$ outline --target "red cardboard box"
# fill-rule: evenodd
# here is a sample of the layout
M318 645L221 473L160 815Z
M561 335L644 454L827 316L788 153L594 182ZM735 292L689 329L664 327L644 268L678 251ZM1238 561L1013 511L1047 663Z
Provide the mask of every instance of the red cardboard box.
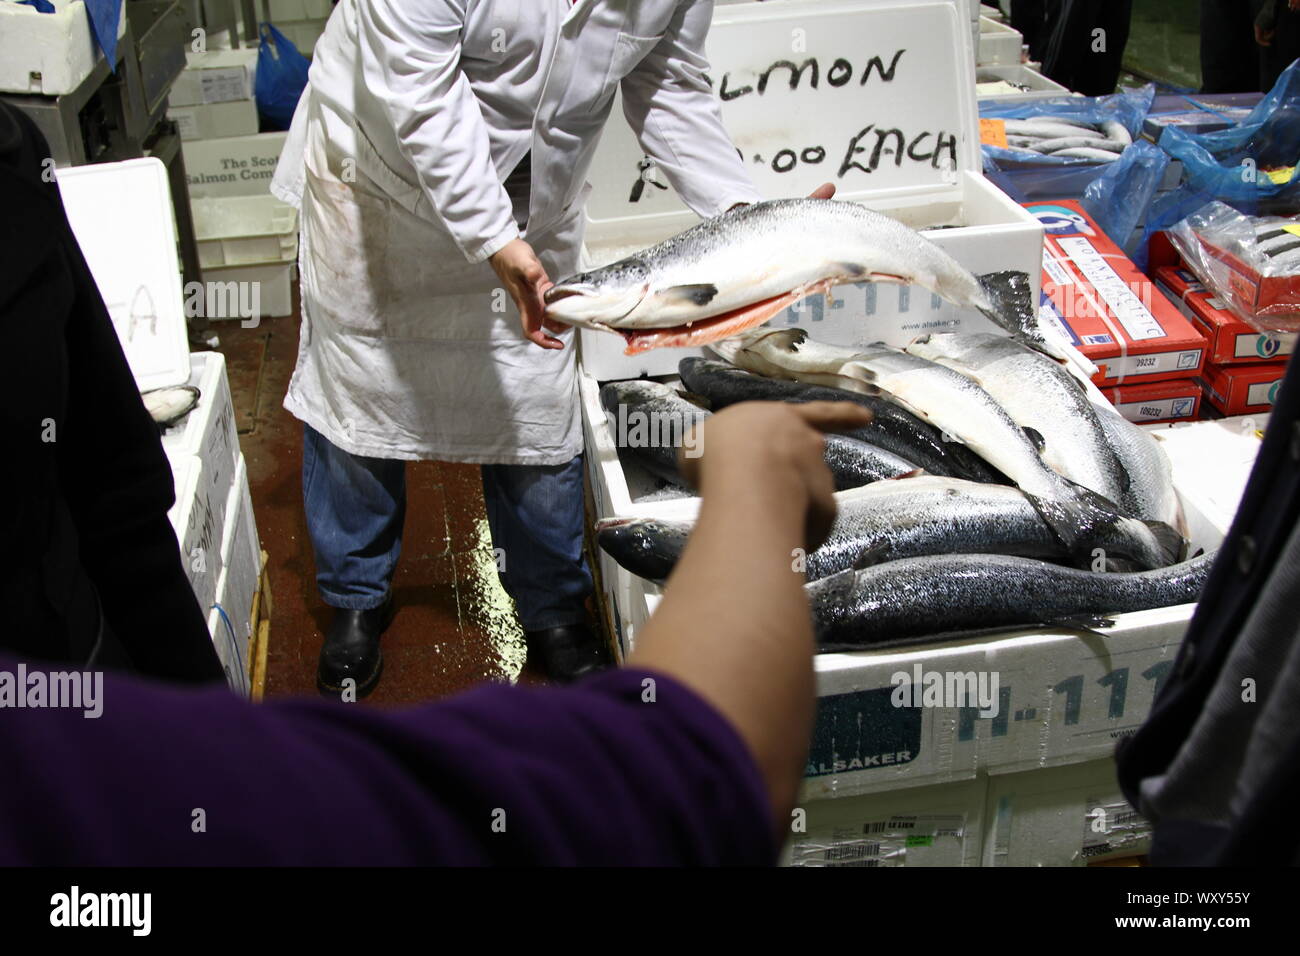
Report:
M1292 355L1298 334L1280 332L1262 333L1241 319L1227 307L1226 303L1211 294L1192 272L1182 267L1165 266L1156 270L1154 274L1161 287L1183 312L1206 336L1208 344L1207 364L1220 365L1273 361Z
M1198 381L1191 379L1176 379L1160 382L1146 382L1101 390L1124 418L1136 423L1164 422L1194 420L1199 417L1202 394L1202 387Z
M1043 298L1040 304L1040 322L1053 326L1100 369L1093 379L1097 385L1110 386L1146 381L1197 377L1204 365L1207 345L1205 337L1134 265L1073 200L1025 203L1025 207L1044 224Z
M1273 406L1275 397L1285 374L1287 362L1208 368L1202 381L1206 399L1224 415L1237 415L1268 411Z

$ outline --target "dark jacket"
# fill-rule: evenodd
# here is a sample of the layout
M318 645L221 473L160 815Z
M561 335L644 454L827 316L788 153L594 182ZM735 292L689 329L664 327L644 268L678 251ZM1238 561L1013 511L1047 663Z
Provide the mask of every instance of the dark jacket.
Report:
M0 547L0 647L21 658L120 668L177 682L219 680L223 674L207 631L205 617L184 574L177 539L166 514L174 500L172 478L156 426L144 408L110 318L65 216L44 138L25 115L0 102L0 411L0 438L4 445Z

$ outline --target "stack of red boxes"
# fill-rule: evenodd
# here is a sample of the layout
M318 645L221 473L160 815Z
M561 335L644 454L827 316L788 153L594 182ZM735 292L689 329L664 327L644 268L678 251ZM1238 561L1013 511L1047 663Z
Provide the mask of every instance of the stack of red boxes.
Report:
M1207 361L1199 383L1209 406L1222 415L1256 414L1270 409L1285 372L1286 364L1296 345L1297 333L1261 332L1243 320L1184 266L1170 243L1160 235L1152 245L1152 272L1162 290L1205 335L1208 345Z
M1202 389L1198 381L1205 365L1209 344L1206 334L1188 319L1091 219L1076 201L1060 200L1024 204L1044 225L1043 293L1040 305L1040 324L1054 327L1099 369L1092 379L1126 419L1139 422L1190 420L1200 416Z

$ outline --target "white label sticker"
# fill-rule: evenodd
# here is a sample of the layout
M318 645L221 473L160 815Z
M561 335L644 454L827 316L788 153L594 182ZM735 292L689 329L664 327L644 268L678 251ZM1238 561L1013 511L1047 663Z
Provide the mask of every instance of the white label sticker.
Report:
M1057 286L1065 286L1075 284L1068 270L1062 265L1057 260L1045 245L1043 252L1043 269Z
M1276 392L1281 380L1280 376L1279 379L1269 382L1263 382L1250 385L1247 391L1246 406L1274 405Z
M914 858L924 855L924 864L938 866L960 866L964 860L965 816L961 814L903 814L852 825L836 827L810 835L793 843L791 849L791 866L882 867L899 867L907 864L909 852Z
M1098 363L1103 369L1106 378L1122 378L1195 369L1199 363L1201 355L1201 349L1176 352L1167 352L1128 356L1123 358L1102 360Z
M1121 278L1087 238L1075 237L1056 240L1109 307L1132 340L1139 341L1165 337L1165 331L1156 318L1125 281Z
M1128 420L1134 422L1156 421L1168 419L1189 418L1193 415L1197 401L1192 397L1179 396L1171 398L1122 403L1116 407L1121 415Z
M1150 824L1121 797L1101 798L1090 796L1085 799L1085 812L1081 855L1085 860L1120 853L1134 855L1147 848L1151 834Z

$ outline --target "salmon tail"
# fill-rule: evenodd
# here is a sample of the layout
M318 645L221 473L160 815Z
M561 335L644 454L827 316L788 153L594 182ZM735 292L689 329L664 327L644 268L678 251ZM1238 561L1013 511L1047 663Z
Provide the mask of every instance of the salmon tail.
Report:
M1165 567L1178 561L1185 545L1174 529L1158 522L1145 523L1125 516L1108 498L1065 480L1067 493L1049 498L1026 494L1031 504L1061 542L1078 567L1096 569L1108 567L1115 559L1129 562L1143 570Z
M1032 299L1032 284L1027 273L1013 270L987 273L977 278L988 304L979 307L979 311L1022 343L1058 361L1066 361L1067 357L1062 350L1044 336L1038 324L1037 306Z

